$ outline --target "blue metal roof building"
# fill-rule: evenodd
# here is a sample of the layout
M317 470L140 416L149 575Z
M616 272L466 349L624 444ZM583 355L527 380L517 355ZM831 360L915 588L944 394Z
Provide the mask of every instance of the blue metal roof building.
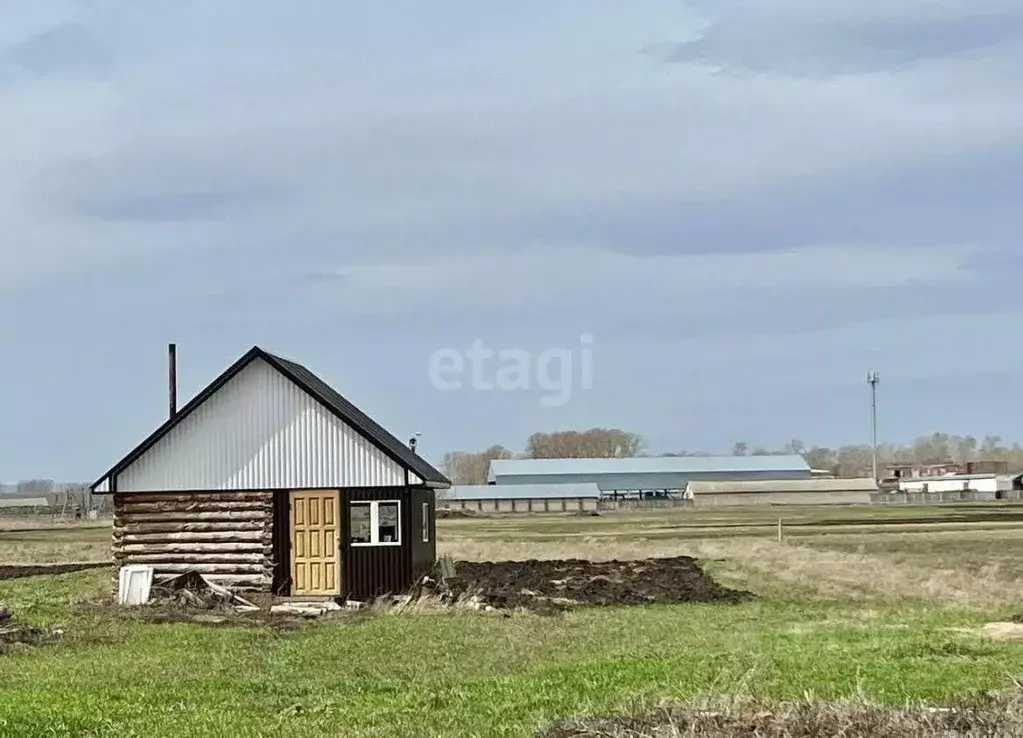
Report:
M496 486L594 483L605 493L650 490L683 490L690 481L729 481L810 479L811 475L810 465L799 455L775 455L770 456L671 457L540 459L512 459L491 461L487 483Z

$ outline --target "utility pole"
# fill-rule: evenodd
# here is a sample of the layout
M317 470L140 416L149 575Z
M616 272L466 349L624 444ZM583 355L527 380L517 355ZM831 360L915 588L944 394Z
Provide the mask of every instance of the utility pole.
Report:
M878 478L877 439L877 403L876 398L877 386L879 382L879 376L877 372L868 372L867 377L867 382L870 387L871 393L871 432L872 464L873 477L876 483Z

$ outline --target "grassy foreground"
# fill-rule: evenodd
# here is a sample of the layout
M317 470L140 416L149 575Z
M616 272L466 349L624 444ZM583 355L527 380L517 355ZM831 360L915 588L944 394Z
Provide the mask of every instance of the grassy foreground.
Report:
M975 629L1020 611L1017 570L982 571L972 562L961 579L948 573L951 560L934 552L955 549L970 561L1023 544L1021 536L958 532L908 534L901 550L889 532L874 551L869 538L813 536L780 546L767 539L658 540L655 553L711 552L722 558L710 565L723 581L748 585L765 597L744 605L688 605L579 611L557 618L523 615L430 613L360 616L282 634L269 628L235 628L189 624L150 624L115 616L105 609L72 607L75 601L99 598L108 591L111 573L104 570L0 582L0 597L20 619L36 624L62 623L67 634L62 644L0 655L0 736L411 736L528 736L557 718L637 709L663 699L685 702L695 697L741 696L764 701L843 698L859 695L896 707L910 700L942 701L1007 688L1023 673L1023 643L983 639ZM606 544L587 537L575 544L531 542L532 526L555 526L553 521L501 523L500 541L482 542L491 532L461 521L445 530L447 545L493 559L507 553L607 554ZM960 588L954 598L941 597L946 578ZM609 517L577 521L581 525L611 526ZM880 581L889 564L900 578Z
M776 600L737 606L683 606L577 612L561 618L451 614L383 615L318 625L285 635L266 629L219 628L189 624L154 625L116 619L100 612L71 614L66 604L107 587L108 573L99 571L53 577L42 590L37 580L0 583L0 596L35 623L60 622L69 630L66 644L0 657L0 736L111 736L528 735L558 716L605 713L642 701L691 698L695 695L743 694L766 700L791 700L810 695L826 699L862 694L895 706L911 699L942 700L1006 687L1014 675L1023 673L1023 644L989 642L955 629L977 627L1003 613L905 603L880 607L852 603Z

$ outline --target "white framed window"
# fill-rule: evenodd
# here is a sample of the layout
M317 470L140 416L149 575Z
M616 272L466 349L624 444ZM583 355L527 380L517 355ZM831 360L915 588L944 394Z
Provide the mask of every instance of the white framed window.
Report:
M422 503L422 542L426 543L430 541L430 526L429 503Z
M349 538L352 546L401 546L401 531L400 500L386 500L384 501L350 501L349 530Z

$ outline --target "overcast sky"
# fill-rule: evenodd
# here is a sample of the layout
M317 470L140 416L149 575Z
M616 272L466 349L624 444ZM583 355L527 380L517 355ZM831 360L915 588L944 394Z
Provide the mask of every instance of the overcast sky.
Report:
M774 447L793 437L825 446L869 441L868 369L880 372L880 435L894 442L937 430L1023 439L1016 401L1023 395L1023 239L1023 5L1016 0L700 1L521 0L511 3L403 0L380 2L0 0L0 481L34 476L94 480L162 421L166 412L166 343L179 344L180 398L185 401L254 343L306 364L401 438L419 430L425 457L500 443L520 449L530 431L612 425L644 434L652 452L697 449L726 453L736 439ZM476 387L466 362L461 391L437 387L430 356L447 349L464 353L476 339L492 349L528 352L534 385L530 390L485 389L501 361L485 364ZM535 384L546 349L571 350L575 365L561 403L545 404ZM580 367L583 335L592 335L590 382Z

